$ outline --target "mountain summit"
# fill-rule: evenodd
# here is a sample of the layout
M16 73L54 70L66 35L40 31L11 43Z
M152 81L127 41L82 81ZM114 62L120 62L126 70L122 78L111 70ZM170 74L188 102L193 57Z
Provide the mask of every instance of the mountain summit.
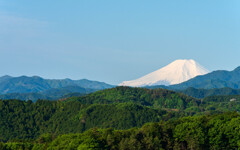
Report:
M195 77L199 75L203 75L208 73L209 71L203 67L195 61L191 59L189 60L183 59L185 60L177 60L162 68L138 79L130 81L125 81L122 83L118 85L123 86L129 86L138 87L156 85L169 85L178 84L188 80Z

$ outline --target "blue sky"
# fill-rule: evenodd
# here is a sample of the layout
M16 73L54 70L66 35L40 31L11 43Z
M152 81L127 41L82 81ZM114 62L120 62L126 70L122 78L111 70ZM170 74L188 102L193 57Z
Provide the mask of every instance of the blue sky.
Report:
M112 0L45 0L38 1L28 0L0 0L0 76L6 74L14 76L27 75L38 75L47 78L64 78L79 79L86 78L92 80L103 81L112 84L117 84L125 80L131 80L142 76L158 69L177 59L193 59L211 71L216 70L231 70L240 65L240 0L203 0L199 1L181 0L153 0L149 1L141 0L122 0L118 1Z

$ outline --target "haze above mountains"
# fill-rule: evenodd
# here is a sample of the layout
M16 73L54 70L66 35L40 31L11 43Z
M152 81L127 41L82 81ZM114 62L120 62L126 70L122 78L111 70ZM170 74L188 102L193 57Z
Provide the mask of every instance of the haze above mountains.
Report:
M142 87L154 89L155 88L163 88L177 91L181 91L186 94L200 98L206 95L218 95L222 93L235 94L240 92L232 89L240 89L240 67L239 67L232 71L225 71L221 70L210 72L195 61L193 60L177 60L160 69L138 79L130 81L125 81L118 85L125 86ZM29 77L25 76L15 77L8 76L0 77L0 99L19 99L26 100L49 99L54 100L64 98L64 97L79 96L101 90L115 87L114 85L110 85L106 83L102 82L86 80L87 79L78 80L64 79L60 80L56 79L45 79L37 76ZM212 89L224 88L219 90L214 90ZM206 89L203 92L202 89ZM204 92L206 94L200 94ZM211 91L207 90L211 89Z

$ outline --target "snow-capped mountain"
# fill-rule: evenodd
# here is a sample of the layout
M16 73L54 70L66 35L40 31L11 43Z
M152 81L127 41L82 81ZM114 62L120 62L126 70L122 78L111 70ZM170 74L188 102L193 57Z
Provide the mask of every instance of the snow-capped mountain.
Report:
M156 85L169 85L178 84L188 80L195 77L199 75L203 75L208 73L210 72L195 61L191 59L189 60L183 59L185 60L177 60L162 68L138 79L130 81L125 81L118 85L123 86L127 86L138 87Z

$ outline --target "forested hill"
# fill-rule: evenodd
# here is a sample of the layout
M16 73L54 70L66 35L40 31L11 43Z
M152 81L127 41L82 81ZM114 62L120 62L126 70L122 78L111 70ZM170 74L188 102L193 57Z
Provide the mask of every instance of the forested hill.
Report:
M161 89L153 90L138 88L122 87L118 87L93 93L86 96L69 98L68 100L62 101L54 101L38 100L35 104L31 101L7 100L0 100L0 141L6 141L12 139L33 139L44 133L50 133L57 134L82 132L88 129L95 127L107 128L112 127L115 129L127 129L133 127L139 127L148 122L157 122L161 120L167 120L175 116L179 116L184 115L184 111L186 108L199 107L200 101L190 97L170 91Z
M148 122L157 122L163 119L167 112L164 110L158 109L154 109L144 106L131 103L109 104L100 104L84 105L77 101L66 102L56 101L48 101L40 100L33 104L31 101L26 102L17 100L0 100L0 141L5 141L17 139L26 140L34 139L45 133L50 133L56 135L67 133L78 133L94 127L107 128L111 127L115 129L128 129L132 127L140 127L144 124Z
M240 146L239 141L239 134L240 130L239 126L240 122L240 115L235 112L231 113L227 113L215 115L207 115L181 118L174 121L162 121L158 123L149 123L140 128L133 128L126 130L113 130L112 128L104 129L93 128L83 133L67 134L57 136L53 134L42 134L38 139L31 141L10 141L6 143L0 142L0 149L7 150L17 150L21 149L30 150L60 150L69 149L76 150L74 149L85 150L160 150L164 149L167 150L230 150L239 149Z
M125 87L122 86L114 88L95 92L85 96L79 97L73 97L66 100L69 101L79 101L84 104L112 104L116 103L133 102L137 104L148 106L151 106L155 108L168 108L183 109L191 105L197 106L200 102L200 100L187 96L183 94L168 90L162 89L149 89L139 88Z
M185 90L176 91L182 93L183 93L190 96L197 98L204 98L210 96L218 96L220 95L225 96L236 95L240 95L240 89L225 88L213 89L199 89L193 88L189 88Z
M55 137L56 137L62 134L77 133L81 133L89 129L98 127L99 128L128 129L134 127L140 127L149 122L158 122L170 120L175 120L181 117L188 116L208 114L217 114L232 111L240 111L240 96L222 96L208 97L202 100L197 99L171 91L162 89L156 89L152 90L139 88L119 87L110 89L100 91L81 97L73 97L63 101L57 101L39 100L34 103L31 101L9 100L0 100L0 141L7 142L7 141L32 140L36 139L41 135L48 133Z
M174 91L178 93L182 93L189 96L196 98L204 98L210 96L217 96L221 95L224 96L236 95L240 95L240 89L235 89L227 87L221 88L206 89L200 88L201 89L190 87L186 89L171 89L170 87L164 86L150 86L145 88L152 89L168 89Z

